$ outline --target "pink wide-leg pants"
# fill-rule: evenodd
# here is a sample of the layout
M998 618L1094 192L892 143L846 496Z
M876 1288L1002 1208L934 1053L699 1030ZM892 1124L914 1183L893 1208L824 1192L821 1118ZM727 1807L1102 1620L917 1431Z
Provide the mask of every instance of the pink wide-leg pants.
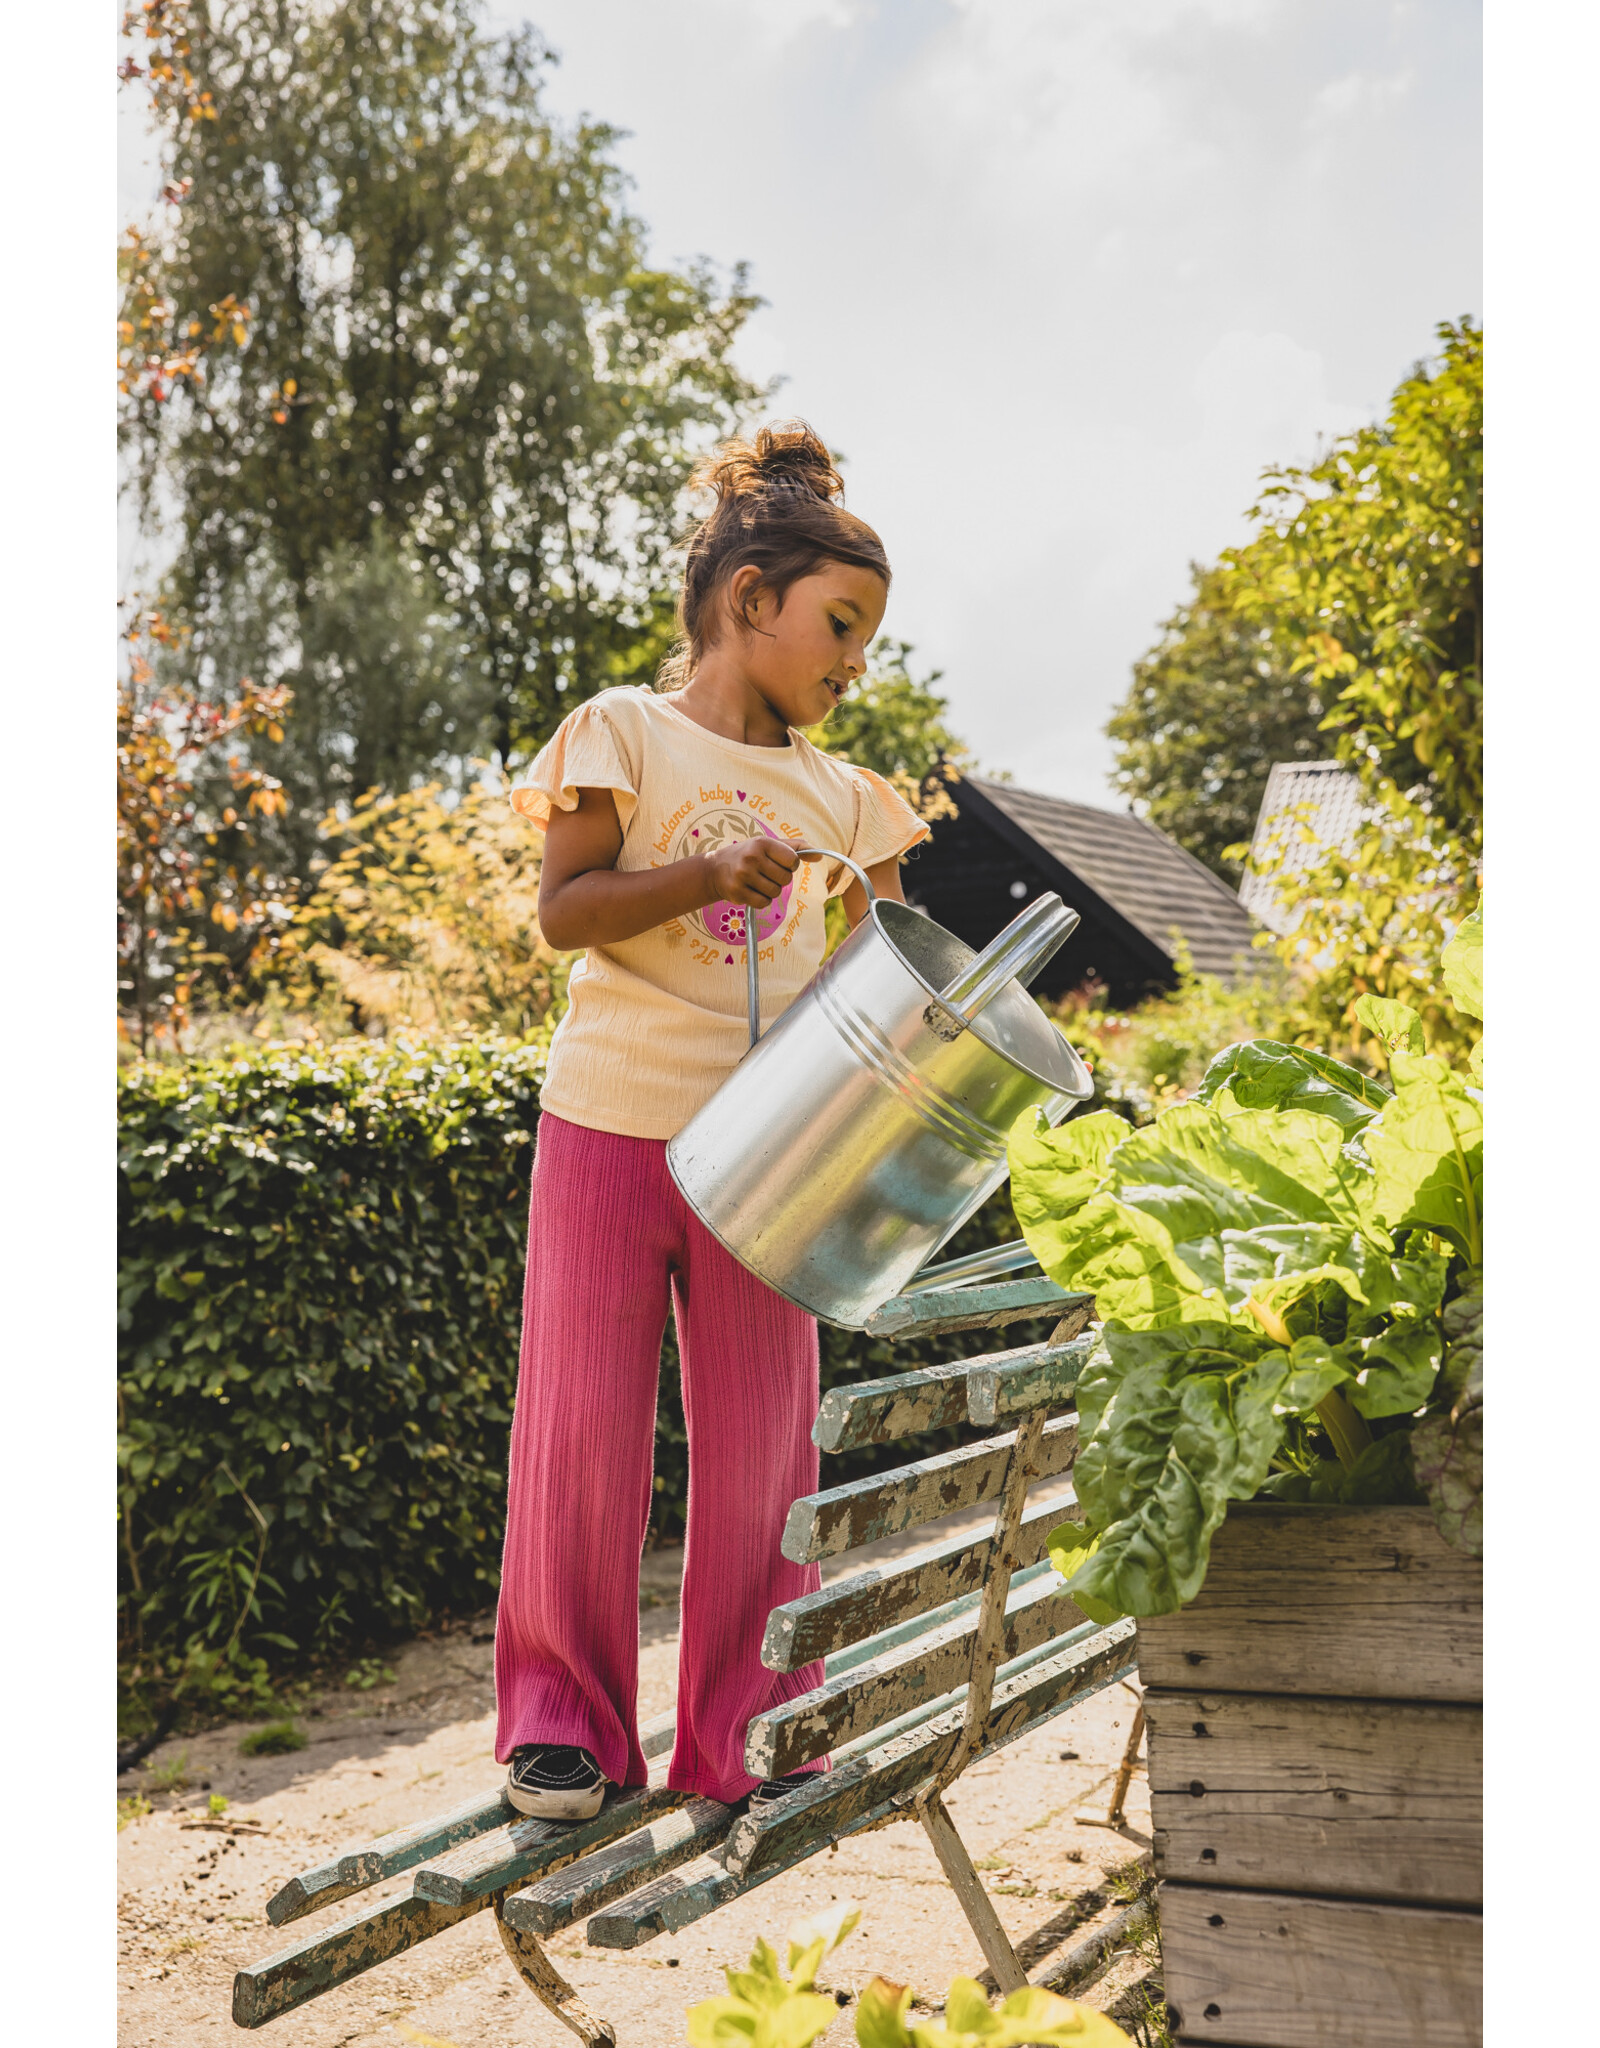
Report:
M751 1275L700 1224L670 1181L663 1142L589 1130L544 1113L537 1131L518 1388L511 1439L507 1525L495 1649L498 1760L529 1741L583 1745L614 1784L643 1785L647 1773L637 1734L639 1567L651 1502L658 1367L669 1297L676 1317L689 1445L689 1506L682 1597L676 1742L668 1783L687 1792L733 1802L757 1782L744 1766L745 1727L754 1714L821 1684L821 1664L780 1675L763 1668L758 1654L770 1608L820 1585L819 1568L786 1561L778 1547L790 1502L817 1487L818 1457L809 1435L818 1405L817 1323Z

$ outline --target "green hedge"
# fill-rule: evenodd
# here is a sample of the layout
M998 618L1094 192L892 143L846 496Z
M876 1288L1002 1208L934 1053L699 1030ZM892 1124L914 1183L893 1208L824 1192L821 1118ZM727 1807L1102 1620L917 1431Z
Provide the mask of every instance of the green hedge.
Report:
M129 1070L121 1081L120 1550L124 1657L157 1678L188 1653L285 1661L407 1631L443 1611L470 1612L491 1605L498 1584L507 1446L517 1357L528 1184L544 1046L487 1038L463 1042L268 1049L233 1059ZM663 1354L653 1531L662 1538L681 1532L688 1470L671 1325ZM896 1348L825 1329L823 1383L873 1376L984 1348L983 1335ZM961 1439L950 1433L826 1462L830 1482ZM1016 1234L1003 1191L951 1252ZM1042 1325L1018 1328L1007 1341L1026 1342Z

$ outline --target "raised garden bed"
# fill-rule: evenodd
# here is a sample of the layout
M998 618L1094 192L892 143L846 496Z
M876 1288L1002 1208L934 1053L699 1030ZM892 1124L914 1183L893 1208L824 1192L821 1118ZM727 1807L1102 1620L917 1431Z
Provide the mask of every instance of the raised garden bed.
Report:
M1428 1508L1235 1504L1213 1541L1205 1586L1186 1608L1138 1623L1166 1989L1178 2041L1244 2048L1462 2048L1481 2042L1481 1564L1442 1541Z

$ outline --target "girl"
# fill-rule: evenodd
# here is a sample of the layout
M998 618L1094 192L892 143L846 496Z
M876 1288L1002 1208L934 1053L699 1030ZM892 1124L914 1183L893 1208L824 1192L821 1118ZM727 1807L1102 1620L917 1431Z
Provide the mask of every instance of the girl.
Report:
M670 1293L678 1334L691 1465L672 1787L724 1801L780 1795L794 1780L759 1786L744 1767L744 1728L753 1715L821 1683L821 1664L778 1676L758 1656L768 1610L819 1585L819 1570L785 1561L778 1546L790 1502L816 1488L817 1323L742 1268L686 1207L665 1166L666 1143L714 1092L747 1047L745 918L760 949L763 1022L778 1016L822 962L825 900L840 891L852 926L866 913L865 893L843 867L799 860L798 845L851 854L881 895L902 901L897 862L927 829L883 779L816 750L802 732L827 717L862 673L887 602L891 570L878 534L842 508L842 484L824 444L800 423L727 444L695 473L717 502L690 538L680 602L681 653L663 688L612 687L566 717L511 801L545 839L538 917L553 945L585 949L550 1053L533 1175L525 1304L496 1650L497 1759L508 1764L507 1798L523 1814L581 1820L598 1810L607 1786L646 1782L636 1727L639 1563L650 1509L657 1371Z

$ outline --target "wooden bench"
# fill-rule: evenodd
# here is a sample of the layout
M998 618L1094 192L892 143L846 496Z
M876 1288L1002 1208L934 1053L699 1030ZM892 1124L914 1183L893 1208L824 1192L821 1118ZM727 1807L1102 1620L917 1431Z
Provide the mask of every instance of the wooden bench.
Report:
M1000 1431L980 1442L795 1501L783 1536L783 1554L799 1562L834 1558L970 1506L995 1503L994 1525L855 1572L771 1612L762 1662L780 1672L825 1659L823 1685L754 1718L747 1731L746 1766L758 1777L778 1777L827 1754L834 1768L758 1811L671 1791L664 1783L675 1731L670 1712L640 1730L650 1782L612 1791L593 1820L564 1825L517 1817L497 1789L429 1822L395 1832L291 1878L267 1905L277 1927L400 1878L347 1917L237 1973L232 2010L236 2025L257 2028L479 1911L493 1911L506 1950L525 1982L585 2043L615 2041L610 2024L590 2012L545 1956L543 1940L583 1919L590 1946L627 1950L691 1924L847 1837L913 1818L922 1822L1002 1991L1027 1980L945 1807L942 1795L964 1769L1135 1669L1135 1624L1092 1625L1060 1597L1046 1554L1048 1530L1075 1513L1075 1502L1028 1506L1029 1486L1070 1472L1078 1441L1070 1401L1087 1347L1092 1300L1038 1278L900 1297L878 1314L868 1333L893 1336L991 1328L1052 1314L1059 1319L1046 1342L828 1391L812 1433L823 1451L839 1452L968 1421Z

